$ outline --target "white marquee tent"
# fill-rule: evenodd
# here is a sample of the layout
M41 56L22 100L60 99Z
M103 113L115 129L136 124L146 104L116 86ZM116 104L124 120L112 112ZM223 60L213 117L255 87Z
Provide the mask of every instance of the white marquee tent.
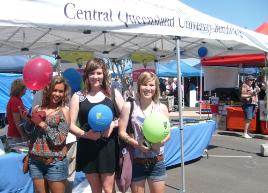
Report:
M59 49L66 50L85 50L94 52L98 56L102 56L119 59L126 57L137 51L156 55L158 60L161 59L176 58L179 66L180 57L198 57L197 51L201 46L208 48L208 55L219 55L243 53L253 53L268 52L268 37L264 35L242 28L209 16L199 12L191 8L176 0L92 0L56 0L9 0L2 3L0 9L0 55L35 54L41 54L50 55ZM182 119L180 116L181 140L182 185L184 190L183 130ZM178 68L178 84L181 85L180 68ZM179 101L181 101L181 93L179 93ZM181 104L179 107L181 115Z
M75 1L59 0L55 1L49 0L36 1L22 0L10 0L4 2L0 8L0 55L27 54L43 54L50 55L59 48L65 50L85 50L94 52L97 55L104 55L111 58L119 58L126 57L135 51L150 53L156 55L158 59L162 59L174 57L176 44L173 37L178 36L180 39L180 49L181 57L198 57L197 50L202 46L207 47L209 55L217 55L241 53L255 53L263 51L268 51L268 39L265 35L248 30L209 16L193 9L176 0L160 1L162 0L134 0L130 1L124 0L116 0L112 1L104 0L85 0Z

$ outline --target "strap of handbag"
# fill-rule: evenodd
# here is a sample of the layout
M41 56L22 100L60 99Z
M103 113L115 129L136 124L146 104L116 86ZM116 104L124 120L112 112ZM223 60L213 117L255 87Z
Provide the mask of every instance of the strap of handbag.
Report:
M129 102L130 102L131 105L130 110L129 117L128 121L127 130L126 130L128 134L130 134L134 133L134 131L132 127L131 118L132 113L134 108L134 98L130 97L128 97L126 101ZM114 89L110 90L112 91L111 94L111 98L114 105L115 110L118 117L120 116L120 112L117 105L115 98L115 91Z

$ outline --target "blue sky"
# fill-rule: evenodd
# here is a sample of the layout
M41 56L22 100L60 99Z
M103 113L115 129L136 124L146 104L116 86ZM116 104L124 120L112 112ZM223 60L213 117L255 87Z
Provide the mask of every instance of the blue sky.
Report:
M247 28L253 30L257 28L263 23L268 21L268 0L180 0L185 4L191 7L209 15L236 25Z

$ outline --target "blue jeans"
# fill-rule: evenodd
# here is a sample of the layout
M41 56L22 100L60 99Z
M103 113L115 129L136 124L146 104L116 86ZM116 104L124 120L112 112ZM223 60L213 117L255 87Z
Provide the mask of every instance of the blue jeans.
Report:
M244 116L246 120L252 120L254 118L256 106L255 104L243 104L242 108L244 112Z
M133 162L132 176L132 180L133 182L140 181L147 179L155 181L163 181L165 180L167 176L164 161L160 161L153 164L142 164Z
M68 175L68 162L67 158L62 159L64 160L59 160L52 163L48 165L45 164L41 161L30 159L29 163L29 167L30 175L34 180L34 178L41 179L46 179L50 181L61 181L67 179Z

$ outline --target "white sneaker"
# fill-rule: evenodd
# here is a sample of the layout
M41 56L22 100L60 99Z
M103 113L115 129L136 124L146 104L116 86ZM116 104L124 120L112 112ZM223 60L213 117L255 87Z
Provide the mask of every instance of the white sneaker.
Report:
M252 137L246 133L244 133L243 137L247 139L251 139Z

